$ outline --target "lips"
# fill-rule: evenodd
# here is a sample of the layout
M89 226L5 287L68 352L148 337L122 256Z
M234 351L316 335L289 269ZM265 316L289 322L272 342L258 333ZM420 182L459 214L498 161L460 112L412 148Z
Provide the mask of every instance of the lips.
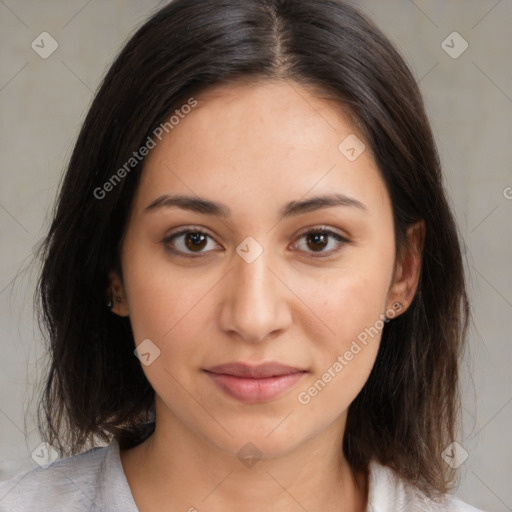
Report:
M261 379L286 375L303 372L300 368L293 367L273 362L253 366L243 363L229 363L212 367L206 371L217 374L221 374L244 378Z
M215 366L204 371L212 380L220 390L230 397L246 403L259 403L269 401L277 397L294 386L307 372L299 368L272 362L253 366L243 363L231 363Z

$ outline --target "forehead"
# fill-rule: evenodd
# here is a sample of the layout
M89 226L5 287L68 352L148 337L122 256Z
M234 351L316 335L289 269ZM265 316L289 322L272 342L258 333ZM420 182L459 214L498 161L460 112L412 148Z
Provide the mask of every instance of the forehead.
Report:
M146 201L159 193L181 192L219 199L228 197L243 204L256 199L262 201L273 199L281 203L301 197L311 191L315 193L331 192L334 187L338 192L364 196L373 202L379 197L384 206L387 200L384 184L367 144L362 135L338 102L323 98L298 84L285 81L242 83L217 86L195 96L197 103L162 139L146 158L139 194ZM353 159L354 152L347 154L346 149L355 149L357 158Z

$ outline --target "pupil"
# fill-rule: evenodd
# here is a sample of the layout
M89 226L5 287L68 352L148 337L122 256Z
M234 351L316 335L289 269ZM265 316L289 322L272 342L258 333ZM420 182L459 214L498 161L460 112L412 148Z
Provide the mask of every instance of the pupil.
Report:
M186 244L188 248L192 250L196 249L200 249L204 248L206 240L206 236L202 233L196 233L198 232L194 233L188 233L186 236Z
M323 233L314 233L309 235L308 246L311 249L315 250L320 249L320 250L324 248L327 244L328 241L326 235ZM309 243L309 240L312 240L312 243Z

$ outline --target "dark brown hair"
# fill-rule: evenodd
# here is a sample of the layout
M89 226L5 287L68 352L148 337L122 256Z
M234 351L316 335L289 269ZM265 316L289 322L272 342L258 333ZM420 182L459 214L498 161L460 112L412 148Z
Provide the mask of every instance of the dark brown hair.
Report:
M349 462L355 470L366 469L370 458L390 467L428 493L444 493L451 487L453 476L440 454L455 437L459 411L458 366L466 334L469 313L459 235L445 194L438 154L417 84L404 61L386 37L360 11L340 0L174 0L156 13L130 39L106 75L88 113L69 162L49 233L43 247L44 263L38 289L42 322L49 343L50 365L39 409L39 426L44 438L63 453L76 454L98 439L108 441L115 437L124 449L136 445L153 433L154 392L134 355L134 342L129 320L112 314L105 306L109 271L119 268L119 247L144 161L140 162L101 199L95 194L130 158L172 111L207 87L236 81L289 80L310 88L321 96L335 98L349 113L364 135L387 186L392 202L397 250L404 246L407 226L423 218L427 230L417 295L406 312L385 325L377 359L368 381L349 408L343 448Z

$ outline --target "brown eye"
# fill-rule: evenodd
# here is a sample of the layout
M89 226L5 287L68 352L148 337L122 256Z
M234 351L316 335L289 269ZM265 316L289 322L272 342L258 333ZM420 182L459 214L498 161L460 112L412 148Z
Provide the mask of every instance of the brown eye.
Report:
M194 254L201 255L205 254L218 247L211 236L205 232L197 229L187 229L171 235L166 238L162 241L167 249L168 250L173 253L184 256L190 256Z
M193 251L203 249L206 245L207 236L202 233L198 232L192 233L187 233L185 237L185 244L187 248Z
M300 235L299 240L295 245L299 250L302 250L314 257L327 257L339 251L344 244L349 243L349 240L336 233L331 230L324 228L315 228L317 229L310 230ZM305 241L305 244L300 242ZM331 250L326 250L327 247Z
M329 241L329 236L322 232L323 233L310 233L306 235L307 241L307 247L316 252L317 251L322 251L327 245Z

